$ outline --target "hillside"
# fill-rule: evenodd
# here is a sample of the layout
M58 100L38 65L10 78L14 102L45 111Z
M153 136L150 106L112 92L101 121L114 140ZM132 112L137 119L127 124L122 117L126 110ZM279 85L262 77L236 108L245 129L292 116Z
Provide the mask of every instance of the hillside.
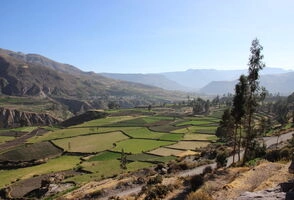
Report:
M288 95L294 91L294 72L290 72L286 73L280 74L262 75L260 78L260 82L261 86L263 86L271 93L276 94L278 93L282 95ZM208 94L220 94L233 93L234 91L235 84L237 83L237 80L233 81L214 81L201 88L200 92L202 92Z
M18 53L6 50L0 49L0 94L12 96L36 96L44 98L49 98L71 108L76 112L80 110L81 106L74 110L72 101L78 101L80 105L88 105L83 108L106 108L109 101L116 101L123 107L130 107L142 104L148 104L164 102L179 99L185 96L184 94L166 91L157 87L149 86L141 84L124 81L116 80L102 76L92 72L84 72L70 65L59 63L39 55Z
M129 81L131 82L140 83L153 86L162 88L168 90L179 90L183 91L188 90L188 88L180 84L175 81L168 79L165 75L161 74L127 74L109 73L101 73L101 75L111 78L119 80Z

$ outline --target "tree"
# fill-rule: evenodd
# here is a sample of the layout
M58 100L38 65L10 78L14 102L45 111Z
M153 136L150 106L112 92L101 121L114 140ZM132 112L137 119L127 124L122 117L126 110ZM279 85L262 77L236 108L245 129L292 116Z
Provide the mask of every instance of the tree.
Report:
M263 57L264 57L261 52L262 52L263 48L259 43L259 39L254 39L251 46L250 51L251 53L249 57L248 70L248 98L246 106L246 112L247 116L246 123L245 129L246 128L245 150L244 157L244 162L248 161L250 159L249 155L253 155L249 151L254 151L254 147L255 133L253 121L253 116L258 106L258 102L261 100L260 95L261 97L259 82L259 71L263 69L265 65L262 61Z
M150 112L152 108L152 106L150 105L148 105L148 111Z
M221 107L220 106L220 99L218 94L212 101L212 105L215 106Z
M114 101L110 101L108 104L108 108L111 109L118 109L120 106L118 103Z
M121 169L126 170L127 168L126 163L127 165L127 157L125 153L124 154L124 150L123 148L121 152L120 167Z
M259 124L260 122L259 129L260 131L263 136L265 136L266 131L268 130L267 125L267 121L266 117L263 117L261 118Z
M230 108L229 108L225 110L222 116L222 118L216 131L216 136L220 138L222 138L220 139L227 142L231 141L233 133L234 127L234 122L233 117L232 117Z
M287 115L289 110L288 109L287 103L284 101L278 101L276 104L276 109L277 121L283 126L288 122Z
M190 102L191 105L193 109L193 114L203 114L209 112L210 103L209 100L206 101L200 98L197 98Z
M234 118L235 129L234 134L234 143L233 152L235 155L237 143L237 134L239 128L239 136L238 145L239 149L238 154L239 160L240 162L240 154L241 142L242 132L242 128L241 123L242 125L242 119L245 115L246 111L246 107L248 90L247 78L245 75L241 75L239 79L239 83L236 84L235 89L235 94L233 100L233 104L232 111L231 113ZM233 156L233 164L235 160L235 156Z

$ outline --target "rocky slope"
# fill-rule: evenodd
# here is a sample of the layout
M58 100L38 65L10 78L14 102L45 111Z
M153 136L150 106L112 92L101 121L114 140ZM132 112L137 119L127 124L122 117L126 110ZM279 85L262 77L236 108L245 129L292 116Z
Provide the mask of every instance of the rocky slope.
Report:
M0 49L0 94L20 96L45 96L76 99L79 100L84 100L114 97L118 99L123 98L127 99L132 98L151 100L169 100L178 98L182 98L186 95L168 91L166 91L157 87L111 79L92 72L84 72L73 66L56 62L40 55L18 53L2 49Z
M59 120L47 114L41 114L29 112L25 112L12 109L10 109L0 108L0 128L20 127L25 125L28 126L47 125L52 125L56 124L60 122Z

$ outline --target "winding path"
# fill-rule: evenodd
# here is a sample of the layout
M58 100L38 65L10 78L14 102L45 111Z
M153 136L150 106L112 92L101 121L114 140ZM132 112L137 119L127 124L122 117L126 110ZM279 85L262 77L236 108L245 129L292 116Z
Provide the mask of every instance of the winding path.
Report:
M3 151L19 146L23 144L30 138L36 135L37 134L42 134L46 132L47 132L47 130L40 128L36 128L36 129L21 136L16 138L13 140L8 141L4 143L0 144L0 152Z

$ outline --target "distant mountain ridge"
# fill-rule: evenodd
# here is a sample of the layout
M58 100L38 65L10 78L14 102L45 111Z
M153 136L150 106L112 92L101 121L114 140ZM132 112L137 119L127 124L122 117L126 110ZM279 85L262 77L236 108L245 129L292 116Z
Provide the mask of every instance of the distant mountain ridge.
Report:
M276 94L287 95L291 94L294 90L294 72L287 72L289 73L276 74L272 74L262 75L260 78L260 86L262 86L266 88L270 93ZM200 90L200 92L213 95L220 94L222 94L233 93L237 80L233 80L235 81L214 81L208 84Z
M160 87L169 90L177 90L193 92L198 92L206 94L223 94L234 91L234 86L237 80L241 74L247 74L247 70L226 70L204 69L190 69L186 71L170 72L155 74L124 74L106 73L102 73L101 75L119 80L122 80ZM280 68L275 68L265 67L260 73L262 78L262 82L266 85L269 91L276 94L279 90L283 94L289 94L293 89L291 86L291 78L286 78L288 73L290 73L289 77L293 71L289 70L285 70ZM271 84L270 80L275 80L272 81L274 85ZM265 78L270 77L272 78ZM283 77L285 78L278 78Z
M165 75L159 74L128 74L108 73L102 73L99 75L102 75L106 77L115 79L120 80L128 81L138 83L147 84L145 85L150 85L162 88L168 90L173 90L186 91L189 89L188 88L180 84L175 81L168 79Z
M238 79L241 74L247 74L247 69L241 70L226 70L206 69L190 69L185 71L179 72L173 72L161 73L164 75L169 79L175 81L180 84L186 87L188 87L194 90L202 88L208 84L213 81L230 81ZM279 74L289 72L289 70L285 70L280 68L272 68L266 67L265 69L261 71L261 75L270 74Z

